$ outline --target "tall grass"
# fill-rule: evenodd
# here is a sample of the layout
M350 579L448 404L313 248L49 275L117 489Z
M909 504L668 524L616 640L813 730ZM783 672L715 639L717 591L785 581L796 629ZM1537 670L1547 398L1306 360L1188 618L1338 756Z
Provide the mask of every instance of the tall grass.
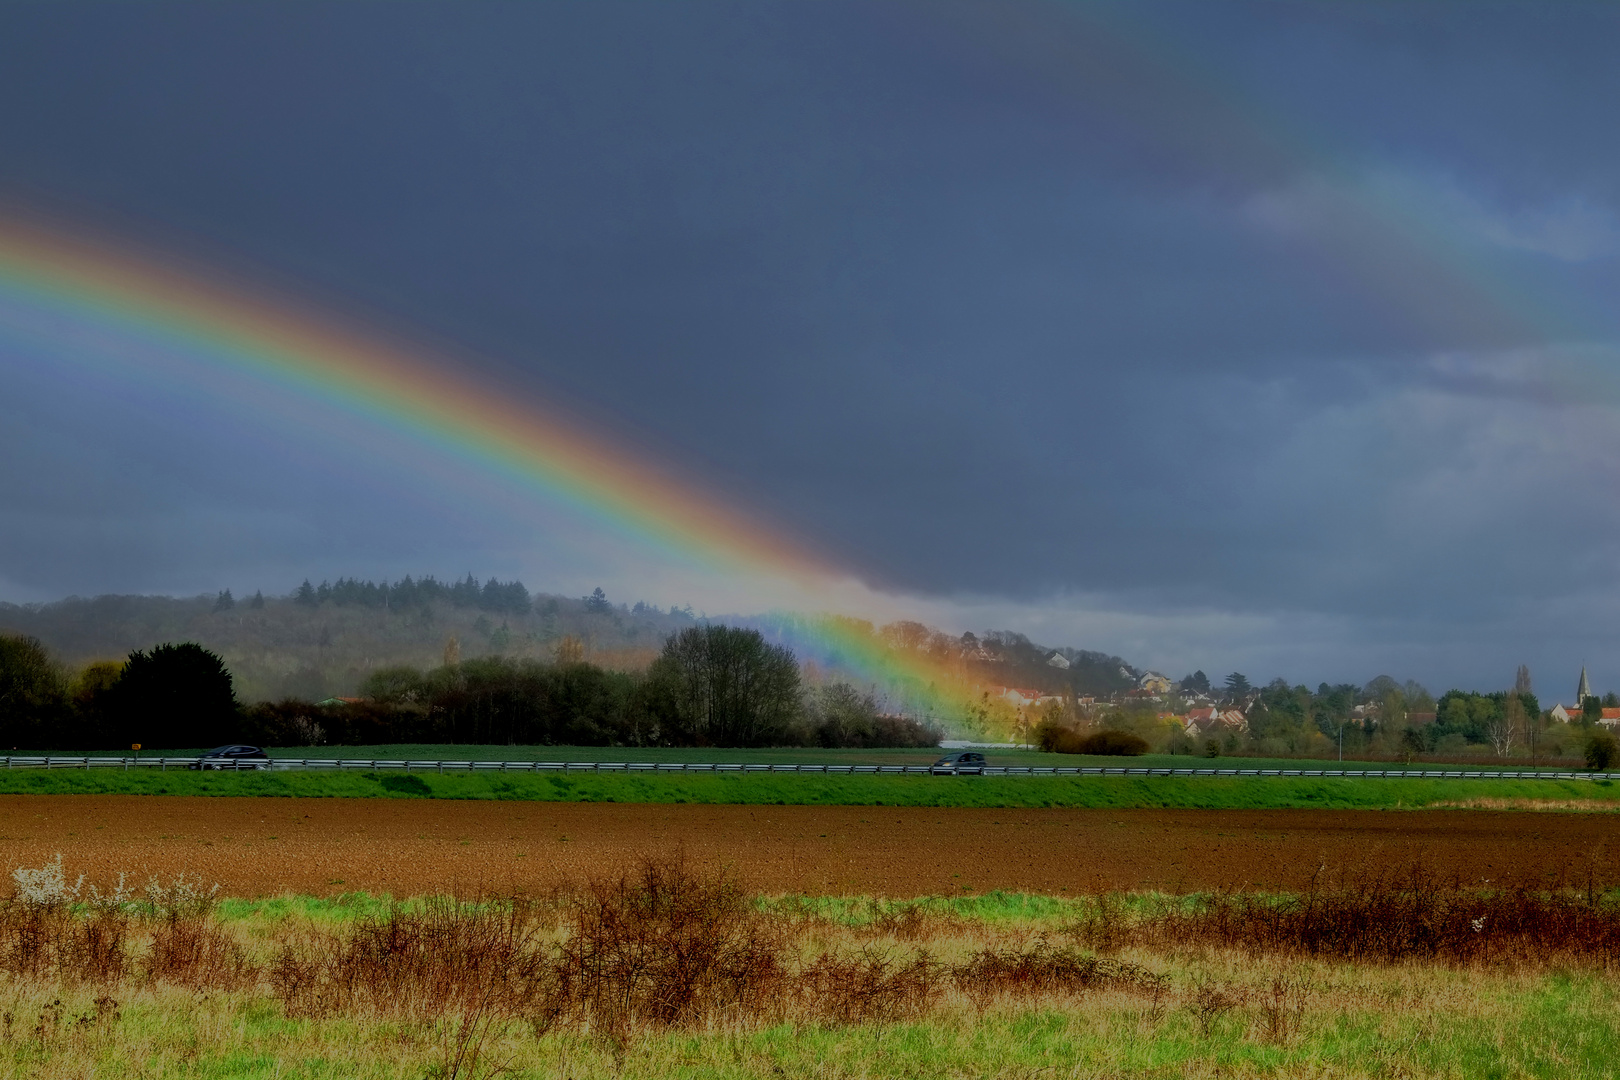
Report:
M1294 897L1234 893L1184 897L954 898L903 902L760 899L726 874L653 859L626 873L534 898L221 902L192 883L151 888L142 896L84 897L58 873L0 903L0 1073L47 1077L134 1072L181 1076L310 1075L481 1077L499 1074L652 1076L665 1075L1216 1075L1473 1075L1508 1055L1511 1076L1603 1076L1610 1050L1620 1051L1620 995L1613 984L1620 900L1599 881L1522 883L1484 891L1414 870L1323 883Z

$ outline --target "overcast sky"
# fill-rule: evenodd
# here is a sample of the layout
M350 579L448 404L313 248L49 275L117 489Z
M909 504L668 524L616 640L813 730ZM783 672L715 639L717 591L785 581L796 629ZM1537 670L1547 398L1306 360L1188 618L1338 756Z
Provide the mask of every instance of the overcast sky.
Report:
M1496 689L1528 662L1544 699L1568 698L1583 660L1602 689L1620 688L1620 517L1613 496L1620 457L1620 139L1620 9L1612 5L1056 4L632 4L10 4L0 7L0 203L220 262L387 329L454 345L458 362L548 400L703 482L949 630L1008 628L1169 670L1360 682L1375 674ZM262 401L88 375L1 301L0 595L18 601L103 592L287 591L305 576L518 575L533 589L705 606L679 575L476 476L439 483L429 449L314 420L299 436Z

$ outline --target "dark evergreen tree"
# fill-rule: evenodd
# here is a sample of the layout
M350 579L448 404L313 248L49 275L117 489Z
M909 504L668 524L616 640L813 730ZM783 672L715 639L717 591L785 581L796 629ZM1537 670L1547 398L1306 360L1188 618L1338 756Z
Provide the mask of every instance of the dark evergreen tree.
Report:
M451 603L458 607L473 607L478 606L482 598L483 592L481 587L470 572L466 578L450 587L449 592Z
M255 592L254 596L249 603L249 608L255 610L263 609L265 605L264 597L261 590Z
M316 606L318 602L316 591L308 579L306 578L295 593L295 601L306 606Z
M219 656L194 643L162 644L149 651L132 652L114 689L115 712L127 737L120 741L165 748L209 747L239 737L240 718L232 677Z
M229 610L236 605L230 589L226 589L218 593L212 611L216 613Z

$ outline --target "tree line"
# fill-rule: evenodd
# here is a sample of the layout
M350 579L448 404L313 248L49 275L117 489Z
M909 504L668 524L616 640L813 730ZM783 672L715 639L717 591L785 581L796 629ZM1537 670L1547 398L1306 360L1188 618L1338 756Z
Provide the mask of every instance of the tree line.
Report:
M380 583L341 577L335 584L324 581L316 587L306 578L293 593L293 599L300 604L313 607L328 603L338 606L357 606L373 608L418 608L437 603L509 614L526 614L530 608L532 596L520 581L501 582L492 577L482 585L469 573L466 578L449 584L441 583L431 575L418 579L408 576L390 585L386 580Z
M363 683L360 699L322 704L293 699L242 706L236 699L230 672L218 656L194 643L166 644L132 653L124 663L97 663L70 677L36 639L0 635L0 741L9 749L91 750L200 747L236 741L271 746L352 745L407 742L539 745L921 747L936 745L942 732L914 718L881 714L872 695L843 682L807 685L791 650L769 644L757 630L705 624L672 634L646 673L614 672L571 656L555 661L485 657L423 669L400 665L375 672Z
M1537 763L1576 758L1601 771L1620 764L1620 739L1602 720L1604 708L1620 708L1620 696L1588 697L1566 724L1544 709L1531 687L1528 669L1520 666L1512 689L1485 693L1452 689L1436 699L1415 680L1402 683L1382 674L1364 685L1320 683L1315 689L1279 678L1257 688L1239 671L1225 676L1224 688L1197 670L1160 696L1129 698L1117 704L1054 699L1023 712L1018 729L1022 737L1054 749L1072 748L1096 733L1116 729L1141 737L1153 750L1172 754L1318 758L1338 756L1375 760L1458 760L1521 757ZM1213 701L1225 719L1201 721L1196 732L1187 725L1187 713Z

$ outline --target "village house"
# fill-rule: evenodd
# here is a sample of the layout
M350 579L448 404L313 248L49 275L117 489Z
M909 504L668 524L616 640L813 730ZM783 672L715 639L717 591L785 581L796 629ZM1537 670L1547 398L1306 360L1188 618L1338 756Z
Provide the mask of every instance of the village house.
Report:
M1061 700L1051 695L1047 695L1038 689L1022 688L996 687L996 692L999 697L1018 708L1039 704L1052 700Z
M1139 681L1139 688L1155 698L1169 693L1172 685L1171 681L1163 675L1151 671L1142 675Z
M1190 738L1196 739L1219 735L1234 734L1247 735L1249 731L1246 717L1236 709L1221 710L1217 707L1206 707L1189 710L1184 717L1185 731Z
M1579 719L1582 715L1582 710L1577 706L1572 706L1567 709L1560 703L1553 706L1548 715L1553 720L1567 723ZM1604 707L1596 722L1610 728L1620 729L1620 708L1614 708Z

